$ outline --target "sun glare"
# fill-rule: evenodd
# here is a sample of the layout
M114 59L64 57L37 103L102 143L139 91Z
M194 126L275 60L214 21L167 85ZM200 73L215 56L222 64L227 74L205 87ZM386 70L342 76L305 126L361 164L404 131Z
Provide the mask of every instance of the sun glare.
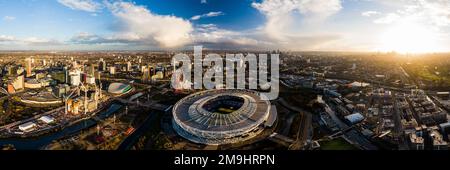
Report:
M410 22L402 22L390 28L380 37L381 45L380 51L388 52L393 51L400 53L423 53L436 52L440 51L439 43L438 45L437 40L437 33L433 30L422 25L416 23Z

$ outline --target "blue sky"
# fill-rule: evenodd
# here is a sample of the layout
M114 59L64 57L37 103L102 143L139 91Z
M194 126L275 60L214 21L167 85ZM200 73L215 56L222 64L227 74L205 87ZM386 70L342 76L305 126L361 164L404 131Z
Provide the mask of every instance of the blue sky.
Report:
M450 1L446 0L284 0L127 0L120 1L100 0L0 0L0 50L162 50L188 49L195 45L202 45L206 48L217 49L262 49L333 51L384 51L417 52L450 51L449 41L450 9Z

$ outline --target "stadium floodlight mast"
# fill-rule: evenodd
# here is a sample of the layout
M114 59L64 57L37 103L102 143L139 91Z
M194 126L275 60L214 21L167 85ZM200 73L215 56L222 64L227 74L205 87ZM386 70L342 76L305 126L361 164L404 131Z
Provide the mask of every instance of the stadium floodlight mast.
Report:
M226 54L225 59L226 67L223 66L223 59L219 54L213 53L208 54L203 58L202 52L203 48L202 46L194 46L194 61L192 62L189 55L182 53L176 54L172 59L172 63L174 70L171 81L172 88L179 90L189 89L196 89L198 90L205 89L209 90L214 89L246 89L246 78L248 79L248 86L250 90L257 90L259 85L263 90L267 90L270 92L261 92L260 96L262 100L274 100L278 98L279 92L279 54L270 54L270 67L268 63L268 54L259 54L258 56L252 53L248 53L245 57L244 54ZM192 82L192 64L194 68L193 71L194 78ZM203 67L209 67L204 74ZM246 76L246 70L250 76L246 77ZM268 76L270 72L270 82ZM226 72L224 76L225 69Z

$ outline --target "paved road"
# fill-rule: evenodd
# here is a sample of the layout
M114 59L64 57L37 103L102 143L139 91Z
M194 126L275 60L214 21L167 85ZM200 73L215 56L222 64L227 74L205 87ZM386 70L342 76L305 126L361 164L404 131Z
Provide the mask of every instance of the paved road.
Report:
M325 104L325 106L326 114L327 112L332 119L339 127L342 130L349 128L349 126L343 122L337 117L335 112L334 110L330 108L328 104Z
M346 131L345 132L341 132L343 133L343 137L351 141L362 149L367 150L379 150L377 149L379 148L374 145L355 129L350 129L350 127L337 117L335 112L326 104L326 105L325 109L329 110L326 112L329 113L331 117L336 123L340 128L342 130ZM347 131L344 130L349 130Z
M310 135L308 133L311 127L312 118L312 114L309 112L303 109L289 104L282 98L281 97L278 101L281 105L291 110L299 113L301 117L300 124L297 130L297 139L295 139L294 143L290 147L290 149L294 149L295 150L303 148ZM293 119L292 120L288 120L291 125ZM296 117L292 117L290 118L294 118Z

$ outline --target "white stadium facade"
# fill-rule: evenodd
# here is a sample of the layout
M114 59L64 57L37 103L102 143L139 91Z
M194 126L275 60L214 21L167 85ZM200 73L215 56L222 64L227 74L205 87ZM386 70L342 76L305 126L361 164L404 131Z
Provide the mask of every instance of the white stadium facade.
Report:
M199 92L188 96L179 101L173 108L173 127L179 135L195 143L211 145L217 145L230 144L248 140L260 134L266 126L271 126L276 118L276 114L271 117L271 106L270 101L261 100L258 92L249 90L224 90L211 90Z
M131 85L122 83L111 83L108 88L108 93L110 93L114 95L121 95L126 94L132 91L133 89L133 87Z

